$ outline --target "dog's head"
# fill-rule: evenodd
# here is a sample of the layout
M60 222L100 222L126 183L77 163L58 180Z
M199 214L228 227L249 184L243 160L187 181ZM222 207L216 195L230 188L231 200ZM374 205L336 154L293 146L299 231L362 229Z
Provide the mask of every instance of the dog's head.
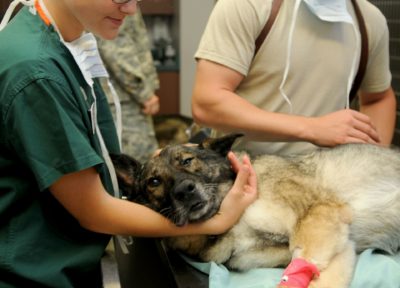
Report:
M185 225L186 223L203 221L211 217L218 212L222 200L233 184L235 174L232 170L230 163L226 156L230 150L236 138L243 136L240 134L233 134L218 138L207 138L197 146L178 145L168 146L161 151L159 155L154 157L139 169L131 169L131 176L121 176L127 172L122 170L113 158L119 180L122 189L129 187L126 183L126 179L135 178L129 181L133 186L130 191L123 194L130 194L130 200L143 204L161 213L179 226Z

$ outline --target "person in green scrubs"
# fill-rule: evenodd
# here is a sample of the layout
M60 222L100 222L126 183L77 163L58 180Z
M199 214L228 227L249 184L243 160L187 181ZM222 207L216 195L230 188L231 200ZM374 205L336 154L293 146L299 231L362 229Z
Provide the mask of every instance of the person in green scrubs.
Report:
M101 287L100 259L111 235L129 235L154 237L199 234L219 234L230 228L257 196L256 177L248 159L239 160L230 152L230 158L234 170L238 172L237 180L222 205L218 215L202 224L192 224L179 228L159 214L143 206L114 197L112 170L107 168L104 151L120 153L116 130L106 98L88 62L79 62L76 51L80 52L79 40L89 32L106 39L113 39L126 16L135 13L137 1L97 0L40 0L27 7L23 7L0 33L0 260L0 287Z

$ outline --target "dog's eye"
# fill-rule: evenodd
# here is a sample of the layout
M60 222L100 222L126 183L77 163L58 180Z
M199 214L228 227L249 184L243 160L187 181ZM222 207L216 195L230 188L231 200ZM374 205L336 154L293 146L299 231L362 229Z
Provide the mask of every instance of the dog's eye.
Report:
M182 159L180 163L182 166L186 166L190 165L190 164L194 158L193 157L189 157L189 158Z
M148 186L153 187L157 187L161 185L161 181L160 179L156 177L154 177L150 178L147 182Z

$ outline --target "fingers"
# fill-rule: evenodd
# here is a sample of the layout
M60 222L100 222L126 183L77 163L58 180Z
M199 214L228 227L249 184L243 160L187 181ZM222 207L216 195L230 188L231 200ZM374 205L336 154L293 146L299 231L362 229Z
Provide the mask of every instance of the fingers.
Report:
M250 159L247 155L243 156L242 164L234 153L230 151L228 154L228 158L231 162L233 170L238 173L234 184L233 189L241 193L250 195L250 202L257 198L257 177L254 169L251 164Z
M231 151L230 151L227 156L232 166L232 168L236 174L239 170L241 166L241 164L239 160L235 154Z
M237 171L237 176L234 184L222 202L218 213L207 222L211 223L212 229L210 234L219 234L225 232L237 222L246 208L256 200L258 195L257 186L256 175L251 165L249 157L245 156L243 159L243 163L241 163L234 153L230 152L229 151L228 156L234 170Z
M370 117L360 112L349 109L344 109L323 116L317 119L319 121L311 121L311 129L312 133L311 142L317 145L327 147L331 147L342 144L349 143L368 143L375 144L380 143L380 138L376 128L371 121Z
M346 143L365 143L376 144L380 142L378 141L377 141L366 133L358 129L353 129L353 130L346 140Z
M157 151L156 149L152 155L152 158L159 156L160 152L161 154L162 149L157 149Z
M243 159L243 163L246 165L248 165L249 170L248 185L249 185L248 189L254 189L257 194L257 176L255 171L252 165L251 164L250 159L246 154Z
M250 170L248 166L246 165L242 165L238 171L236 179L232 188L238 191L243 191L248 183L248 181L250 174Z
M142 111L144 114L149 115L154 115L154 114L158 113L159 109L159 105L157 104L151 104L149 105L144 105Z
M379 134L378 133L375 127L371 122L369 117L359 112L353 110L352 109L355 120L354 127L356 130L356 132L354 136L359 139L366 143L371 143L375 144L380 142Z
M250 184L254 184L254 180L256 180L256 174L253 167L252 166L250 159L248 155L244 155L242 161L242 163L235 154L231 151L230 151L227 156L231 163L232 167L233 170L237 173L239 173L241 168L244 167L249 170L248 173L248 177L251 182Z
M153 115L159 112L160 107L159 98L158 96L154 95L144 103L142 104L143 106L142 112L147 115Z

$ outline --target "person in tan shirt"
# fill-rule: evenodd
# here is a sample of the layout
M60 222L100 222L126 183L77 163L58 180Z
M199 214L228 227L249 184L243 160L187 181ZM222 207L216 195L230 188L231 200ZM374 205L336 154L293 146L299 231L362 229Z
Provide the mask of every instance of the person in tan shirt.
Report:
M396 100L391 84L391 74L389 68L388 28L385 18L377 8L365 0L356 1L365 20L369 44L367 69L358 93L360 111L349 109L348 96L360 60L360 34L352 1L337 0L314 7L315 1L284 1L267 37L255 56L255 41L270 15L273 0L219 0L212 12L196 53L197 71L192 100L193 117L200 125L213 127L216 135L233 131L245 133L246 138L234 148L244 149L253 154L270 153L288 154L305 152L313 149L317 146L330 147L346 143L372 143L386 145L391 143L395 124Z

